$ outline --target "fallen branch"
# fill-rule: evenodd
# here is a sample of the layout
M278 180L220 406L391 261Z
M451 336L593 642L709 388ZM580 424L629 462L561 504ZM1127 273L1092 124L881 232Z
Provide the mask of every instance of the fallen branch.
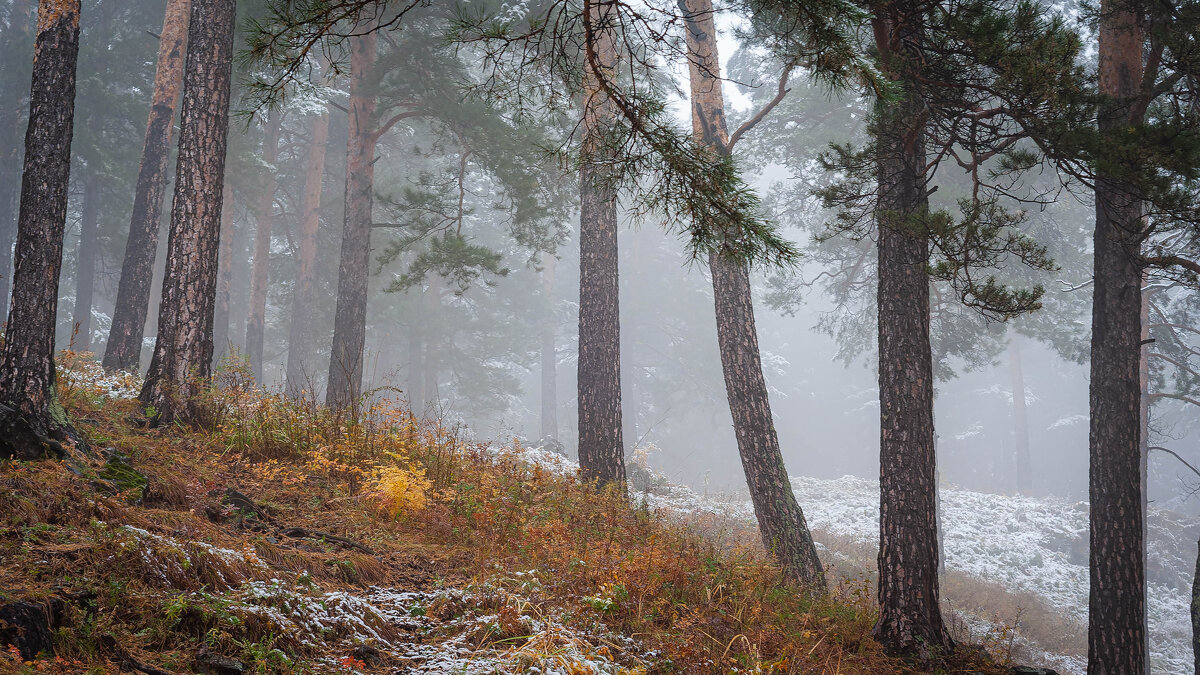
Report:
M288 527L279 529L279 534L294 538L303 538L326 541L338 544L361 552L371 556L378 555L373 550L366 546L355 541L334 535L318 531L309 530L302 527Z

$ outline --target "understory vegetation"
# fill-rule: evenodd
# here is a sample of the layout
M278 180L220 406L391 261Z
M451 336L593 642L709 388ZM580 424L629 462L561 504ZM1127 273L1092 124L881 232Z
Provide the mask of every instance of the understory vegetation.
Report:
M0 657L0 669L18 672L190 672L202 660L224 657L240 661L248 672L836 673L911 672L1007 672L1004 631L987 637L985 647L961 646L944 662L919 666L887 657L870 635L875 618L869 578L842 576L828 596L810 597L788 585L760 549L742 544L758 538L680 521L611 490L599 490L526 459L518 444L505 448L472 442L438 422L418 419L383 391L365 411L337 415L318 405L256 390L234 369L202 396L210 417L204 425L150 428L137 405L133 378L103 374L91 360L69 353L60 358L60 396L93 447L59 462L0 461L0 603L19 600L45 605L55 628L52 652L25 659L14 649Z

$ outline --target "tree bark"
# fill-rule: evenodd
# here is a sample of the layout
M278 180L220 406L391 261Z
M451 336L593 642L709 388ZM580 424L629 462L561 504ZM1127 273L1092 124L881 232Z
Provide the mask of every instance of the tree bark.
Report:
M70 439L81 443L58 401L55 385L54 349L57 302L67 207L79 33L80 0L43 0L39 4L28 122L25 144L12 299L3 350L0 354L0 456L30 459L63 453L62 442Z
M144 406L154 409L158 423L196 421L199 410L194 395L211 373L214 310L229 111L236 0L195 0L192 6L184 80L179 150L165 273L155 349L140 398Z
M889 653L927 658L952 646L939 607L936 453L933 420L933 383L928 266L930 245L924 222L929 207L925 188L926 150L921 101L908 84L915 75L908 50L919 49L922 29L909 23L920 10L904 2L882 4L874 21L876 39L887 73L901 89L897 102L876 102L875 117L878 181L878 307L879 387L881 422L880 463L880 533L878 597L880 615L873 632Z
M709 260L713 286L718 339L723 373L739 451L764 546L779 563L787 579L816 588L825 588L824 572L803 513L797 501L788 476L773 419L759 349L748 265L712 254ZM726 122L712 0L679 0L679 7L687 18L687 41L691 91L693 133L697 139L716 154L730 152Z
M1197 542L1198 551L1194 573L1190 609L1190 615L1192 627L1192 646L1194 658L1194 673L1200 673L1200 541Z
M265 123L262 156L266 173L265 182L259 193L256 209L256 231L250 295L250 310L246 325L245 347L252 374L256 382L262 383L263 373L263 348L265 328L265 315L275 194L278 183L276 173L280 135L281 114L270 113Z
M294 285L286 374L286 387L290 396L300 396L310 387L313 371L305 369L311 365L313 337L313 306L316 301L315 282L315 268L320 222L320 210L325 161L329 132L329 114L328 110L313 118L302 203L301 226L296 274Z
M94 293L95 259L97 248L100 189L99 175L96 167L89 162L84 175L84 190L81 213L80 232L76 256L76 290L72 321L74 336L72 341L73 349L78 352L89 352L91 348L91 316Z
M1027 496L1032 495L1032 471L1025 392L1025 384L1020 349L1015 334L1009 342L1008 351L1013 399L1013 424L1016 454L1017 490L1019 494Z
M580 285L577 380L578 392L578 454L583 480L615 485L624 491L625 481L624 444L622 430L617 222L614 177L607 164L616 151L607 135L613 125L616 113L614 104L602 90L600 78L613 79L617 63L614 25L616 10L613 4L591 0L583 5L589 18L586 39L596 56L599 72L590 59L584 65L585 103L583 121L583 159L580 184L581 202L580 225Z
M1090 398L1090 573L1088 672L1092 675L1143 673L1146 667L1145 612L1145 585L1140 405L1141 307L1142 269L1136 258L1143 227L1143 206L1133 195L1130 186L1102 166L1095 183L1096 225L1094 240L1094 284L1092 327ZM1137 12L1124 4L1102 1L1099 37L1099 81L1101 93L1109 97L1099 113L1100 133L1122 134L1142 120L1135 107L1142 83L1143 36Z
M555 338L557 323L555 307L555 275L557 260L553 254L545 253L542 257L542 287L545 304L541 336L541 438L551 438L557 440L558 436L557 405L557 358Z
M0 129L0 317L7 317L11 292L13 246L17 235L17 220L20 196L22 156L21 129L22 115L28 103L26 96L20 95L3 102L0 117L8 121ZM9 10L9 24L2 37L2 47L7 54L27 53L27 46L33 22L31 12L33 0L14 0ZM25 68L14 68L0 75L0 82L9 91L22 91L30 73Z
M173 121L182 83L192 0L168 0L160 41L152 104L148 118L129 231L114 309L113 319L102 363L106 369L138 370L151 295L170 151Z
M364 34L351 38L351 81L350 85L348 151L346 169L345 206L334 330L326 398L327 405L337 410L355 405L361 395L365 342L367 301L373 197L373 164L376 141L375 133L376 92L369 76L376 59L376 34L364 26Z
M214 349L213 365L214 369L230 354L231 345L229 339L230 317L230 304L233 268L234 211L232 186L226 185L223 190L221 220L220 247L213 335Z

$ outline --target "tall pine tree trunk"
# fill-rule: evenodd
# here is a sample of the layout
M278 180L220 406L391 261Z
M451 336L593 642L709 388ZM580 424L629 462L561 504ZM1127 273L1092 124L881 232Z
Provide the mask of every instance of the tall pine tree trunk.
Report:
M375 90L369 78L376 56L376 36L369 25L360 28L365 34L351 38L351 76L349 110L349 134L346 170L345 205L335 318L326 399L328 406L339 409L352 406L361 396L365 342L367 301L373 197L373 164L376 141L374 130L376 105Z
M1141 304L1142 268L1138 260L1138 247L1143 228L1143 206L1120 176L1107 175L1102 171L1095 181L1096 225L1094 240L1094 287L1092 325L1090 402L1090 572L1088 672L1092 675L1141 674L1146 669L1145 617L1145 585L1140 406ZM1142 120L1136 108L1142 82L1143 36L1136 10L1125 4L1102 1L1099 37L1099 90L1110 98L1099 112L1100 133L1122 134Z
M311 367L313 336L313 306L316 301L315 282L315 269L320 221L320 210L325 161L329 132L330 114L326 111L313 118L302 201L301 225L297 264L293 295L286 374L286 385L289 395L298 396L311 385Z
M84 175L84 189L80 225L80 236L77 247L76 260L76 292L72 322L75 333L73 345L76 352L90 352L92 335L91 318L94 291L95 269L95 260L97 249L100 190L99 172L90 160Z
M142 344L151 296L155 258L158 248L162 206L166 188L173 120L182 82L191 7L191 0L168 0L160 41L152 104L148 119L129 231L110 331L103 360L104 368L137 370L140 364Z
M558 439L557 403L557 357L555 340L557 321L555 306L555 275L557 260L553 254L545 253L542 257L542 287L545 305L541 335L541 379L540 383L541 403L541 438Z
M613 3L585 0L585 38L589 55L584 70L585 100L583 123L583 161L580 180L581 203L580 224L580 290L578 336L578 455L584 480L617 485L624 489L625 473L621 399L618 260L616 203L617 197L613 174L606 164L615 151L612 139L607 137L616 115L613 103L601 87L601 77L611 81L616 75L616 9Z
M28 123L25 144L12 299L4 345L0 357L0 456L30 459L63 453L61 443L69 438L83 441L72 429L58 401L55 386L54 348L57 301L67 207L79 33L80 0L43 0L39 4Z
M1032 495L1032 472L1025 390L1025 385L1021 355L1017 336L1013 335L1008 346L1008 351L1013 399L1013 425L1016 454L1017 488L1019 494L1027 496Z
M25 94L0 102L0 118L7 120L0 128L0 317L7 317L11 290L13 246L17 236L17 220L20 197L21 143L22 117L28 103ZM27 53L29 39L33 22L31 13L33 0L14 0L9 7L9 24L0 38L0 47L8 54ZM9 92L25 91L29 73L26 68L13 68L0 74L0 84Z
M824 572L802 510L798 504L787 473L773 419L758 345L748 265L711 254L709 260L713 286L718 339L723 373L739 451L765 549L778 561L788 579L823 589ZM679 0L680 9L688 19L687 35L694 136L716 154L729 151L712 0Z
M230 304L233 269L232 260L233 255L234 223L233 188L227 184L223 190L221 218L220 247L213 333L214 351L213 365L215 369L230 352L229 332L230 324Z
M275 195L277 186L276 167L280 136L281 114L271 113L265 123L262 156L266 172L264 184L258 194L258 202L256 208L256 231L250 295L250 310L246 325L245 348L255 382L261 383L263 376L263 348L265 329L265 316Z
M905 2L886 4L876 9L875 36L884 65L901 90L898 101L877 102L874 121L878 177L877 223L878 227L878 368L881 421L880 464L880 532L878 598L880 616L873 632L888 652L926 658L951 645L940 611L939 601L936 457L933 418L933 372L930 336L929 241L925 226L929 203L925 185L926 151L921 102L906 83L914 76L911 50L920 45L920 28L907 23L921 10Z
M210 374L213 350L213 329L224 172L226 155L236 0L193 0L183 88L179 150L165 273L155 349L140 398L144 405L155 409L159 424L196 418L194 395Z

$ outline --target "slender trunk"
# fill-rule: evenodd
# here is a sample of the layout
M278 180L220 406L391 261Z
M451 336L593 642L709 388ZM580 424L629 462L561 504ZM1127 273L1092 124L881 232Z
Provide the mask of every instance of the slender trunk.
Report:
M130 225L114 309L113 319L103 359L104 367L110 369L138 370L150 301L160 229L162 207L166 189L173 121L181 87L192 0L168 0L160 41L152 104L148 119Z
M226 155L236 0L194 0L192 7L184 81L179 149L166 267L155 349L140 397L142 404L155 410L158 423L195 420L199 412L194 395L211 373L213 328L224 171Z
M79 33L80 0L42 0L39 5L18 224L12 302L8 317L8 327L0 357L0 456L32 459L47 455L62 455L62 442L70 438L82 443L82 438L75 433L58 401L55 386L54 345L58 290L67 207Z
M765 548L779 562L787 579L823 589L824 571L802 511L792 489L774 424L759 350L748 266L712 253L709 260L713 286L717 332L725 384L740 455ZM712 0L679 0L680 10L688 17L687 44L691 84L693 132L697 139L715 153L729 153Z
M421 415L424 411L425 402L424 395L423 335L419 325L414 325L410 330L408 345L409 356L408 361L408 389L410 410L417 415Z
M543 266L542 275L542 284L545 306L541 335L541 435L543 439L549 438L557 440L558 436L557 405L557 358L555 336L557 323L555 307L555 275L557 259L553 254L545 253L542 257Z
M1102 170L1095 183L1096 215L1090 394L1090 574L1088 672L1092 675L1144 673L1146 666L1145 614L1145 586L1139 367L1140 362L1142 269L1136 258L1143 225L1143 206L1119 176L1106 175ZM1134 109L1142 79L1143 37L1137 13L1129 8L1102 1L1099 37L1099 89L1110 98L1099 114L1100 133L1122 134L1141 121Z
M435 336L426 332L423 339L424 353L422 358L423 406L422 412L433 418L439 417L441 409L438 378L440 359L437 337L449 340L449 336ZM441 309L441 297L443 286L443 280L436 272L429 275L429 282L425 292L425 310L428 320L436 320Z
M213 340L214 344L214 356L213 365L215 370L230 353L229 331L230 325L230 305L234 230L233 213L233 188L227 184L223 190L223 201L221 215L220 249L218 267L218 276L214 316Z
M269 114L265 124L262 157L266 170L265 184L259 193L256 211L256 232L250 296L250 310L246 325L245 347L252 374L256 382L262 383L263 373L263 348L265 328L265 315L275 193L277 186L276 167L280 136L281 114Z
M1194 673L1200 673L1200 540L1197 544L1198 551L1194 573L1191 598L1190 613L1192 628L1192 645L1194 661Z
M1032 473L1026 405L1025 386L1021 356L1017 338L1014 334L1008 345L1008 351L1013 399L1013 424L1016 453L1017 489L1019 494L1027 496L1032 495Z
M889 73L902 89L898 102L878 102L874 111L879 195L877 204L879 389L881 420L880 465L880 532L878 598L880 615L873 632L889 653L928 657L951 646L939 607L936 456L933 420L933 373L930 334L930 291L927 270L930 245L924 222L929 208L925 184L926 151L921 102L906 84L915 74L900 50L914 50L921 42L920 28L904 22L916 8L897 2L881 6L876 23L877 44Z
M590 58L585 64L585 105L583 121L583 162L580 182L581 202L580 225L580 289L578 339L578 455L584 480L616 485L624 490L625 480L621 398L618 258L615 178L607 165L615 150L608 135L616 114L613 103L601 89L601 78L610 79L615 76L617 61L615 38L615 4L585 0L588 49L595 53L598 73Z
M76 295L73 310L72 324L74 328L73 349L78 352L87 352L91 350L91 317L94 291L95 263L97 240L100 184L97 169L89 163L85 170L84 181L84 191L80 224L80 234L76 256Z
M333 408L345 408L354 405L361 395L364 356L373 195L373 164L376 140L374 133L376 104L375 91L369 76L375 62L376 38L374 31L351 38L351 76L349 110L349 134L346 170L345 205L334 330L326 398L327 404Z
M1139 343L1142 347L1139 356L1139 455L1141 486L1143 553L1143 570L1148 565L1149 547L1148 509L1149 505L1148 468L1149 463L1150 401L1149 381L1150 375L1149 358L1150 340L1149 304L1152 292L1146 288L1141 295L1142 305L1140 311L1140 339ZM1144 612L1142 617L1144 646L1146 655L1146 673L1152 672L1149 658L1150 640L1148 620L1148 614ZM1143 572L1143 598L1149 598L1148 575ZM1146 287L1147 275L1143 270L1142 286Z
M11 290L13 246L16 240L21 178L23 114L28 104L27 96L23 93L0 103L0 117L8 121L0 127L0 317L7 317ZM28 46L32 25L32 0L13 0L9 10L9 25L2 37L2 47L5 53L12 54L28 53ZM25 68L13 68L0 75L0 83L9 92L24 91L30 72Z
M320 222L320 209L325 160L329 131L329 114L327 110L313 119L302 205L301 226L296 274L294 285L286 374L286 387L290 395L299 396L311 386L311 364L313 336L313 306L316 301L315 282L315 268Z

